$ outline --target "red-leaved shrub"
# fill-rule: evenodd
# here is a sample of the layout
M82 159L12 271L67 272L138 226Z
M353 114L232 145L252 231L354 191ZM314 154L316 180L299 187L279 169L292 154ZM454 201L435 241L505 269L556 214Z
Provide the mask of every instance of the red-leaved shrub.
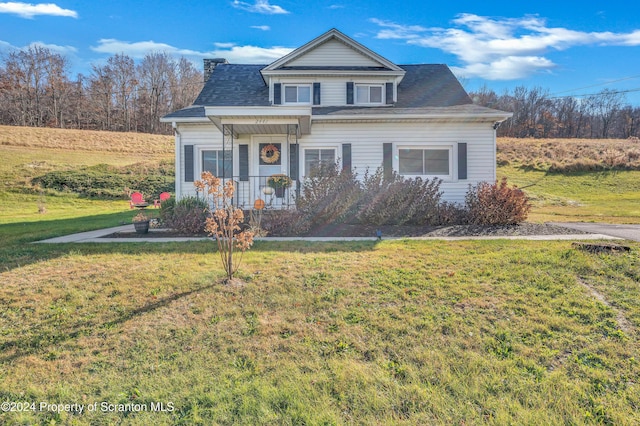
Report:
M470 188L465 198L465 205L468 216L468 222L472 224L489 225L510 225L519 223L525 221L531 208L528 198L524 192L516 187L509 187L507 183L507 179L503 178L500 182L491 183L483 182L474 187Z

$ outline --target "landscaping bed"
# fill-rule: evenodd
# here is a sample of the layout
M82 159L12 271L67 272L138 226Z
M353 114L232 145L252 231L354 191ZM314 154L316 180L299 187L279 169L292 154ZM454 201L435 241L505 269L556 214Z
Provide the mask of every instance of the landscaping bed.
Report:
M412 226L408 225L396 226L382 226L378 227L370 225L352 224L336 224L317 228L300 235L288 233L269 234L268 236L281 237L294 237L298 236L311 237L375 237L377 229L382 232L382 238L389 237L453 237L476 236L517 236L550 235L585 234L587 233L555 225L530 223L525 222L517 225L485 226L477 225L425 226ZM158 228L146 234L138 234L134 232L119 232L107 235L102 238L155 238L178 237L206 237L205 233L193 234L177 232L164 228Z

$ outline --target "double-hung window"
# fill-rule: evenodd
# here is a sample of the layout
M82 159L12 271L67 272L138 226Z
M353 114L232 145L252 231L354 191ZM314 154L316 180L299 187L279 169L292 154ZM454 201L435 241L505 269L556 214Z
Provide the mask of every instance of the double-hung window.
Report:
M202 150L202 173L207 171L220 178L232 178L232 160L231 151L213 150Z
M311 85L284 85L284 104L311 104Z
M383 104L383 85L379 84L356 84L356 104Z
M398 157L399 159L399 174L404 175L429 176L437 176L443 178L452 177L452 166L451 162L452 154L452 149L447 147L429 148L415 148L400 148Z
M335 163L336 159L336 151L333 147L328 149L305 149L304 152L305 176L310 176L319 172L322 166L329 166Z

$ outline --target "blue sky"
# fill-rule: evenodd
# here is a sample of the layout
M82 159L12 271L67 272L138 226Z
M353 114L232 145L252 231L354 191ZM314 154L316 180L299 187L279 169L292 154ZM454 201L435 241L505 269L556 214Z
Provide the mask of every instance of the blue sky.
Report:
M332 28L337 29L397 64L442 63L449 65L470 92L484 85L499 92L521 85L548 89L551 95L574 95L595 93L605 89L628 91L626 101L640 107L640 2L625 0L590 2L569 0L536 2L512 1L447 1L443 2L370 0L310 0L306 1L278 0L190 0L186 1L142 0L50 0L54 3L0 2L0 53L39 43L70 58L73 73L89 74L92 63L100 64L111 55L123 53L140 60L148 51L165 51L177 56L184 54L201 68L202 58L223 57L234 63L269 63Z

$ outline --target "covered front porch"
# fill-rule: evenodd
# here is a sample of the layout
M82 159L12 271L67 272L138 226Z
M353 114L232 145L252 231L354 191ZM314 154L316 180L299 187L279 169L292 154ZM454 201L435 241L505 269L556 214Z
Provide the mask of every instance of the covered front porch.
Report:
M206 116L220 130L222 137L221 150L201 149L202 163L202 171L210 171L225 181L231 179L236 187L236 193L233 201L236 206L247 209L257 206L276 209L289 208L294 204L296 195L300 192L300 153L299 142L301 135L309 133L311 111L309 107L303 108L262 107L250 109L244 108L233 111L233 108L206 108Z

